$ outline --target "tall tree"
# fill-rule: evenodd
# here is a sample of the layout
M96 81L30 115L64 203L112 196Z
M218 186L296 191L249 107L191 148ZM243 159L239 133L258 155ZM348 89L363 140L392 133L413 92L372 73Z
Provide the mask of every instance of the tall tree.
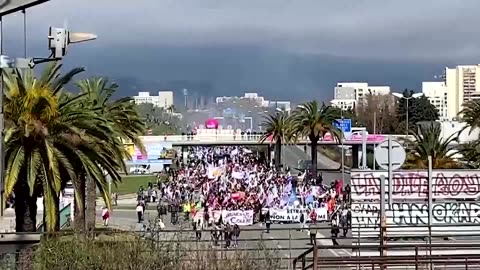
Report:
M343 139L340 131L334 127L334 121L340 117L337 112L333 107L324 105L326 104L319 105L317 101L311 101L298 106L296 110L292 113L291 120L293 132L299 137L306 137L310 140L311 144L312 169L315 175L317 174L317 149L318 141L323 138L326 134L330 133L338 142Z
M139 104L135 106L143 120L144 119L147 130L150 130L151 135L177 134L180 132L181 120L176 116L171 113L171 108L166 110L162 108L153 106L153 104Z
M275 151L274 149L275 157L275 167L279 170L281 162L281 158L282 144L288 142L291 138L291 128L289 119L288 115L284 112L276 112L278 113L266 115L263 123L262 124L266 131L261 137L260 140L262 143L267 140L270 140L275 143Z
M435 106L431 104L427 97L423 96L416 98L412 98L414 91L405 89L403 93L404 98L399 99L398 102L397 113L399 122L404 124L401 126L405 126L407 114L407 98L409 98L408 103L408 121L409 129L413 129L417 124L418 122L425 121L435 121L439 119L439 115L438 111Z
M359 125L365 127L370 134L378 133L376 134L393 134L397 132L396 130L398 126L397 112L393 96L389 95L377 95L369 93L365 97L363 102L356 107L357 120Z
M6 167L5 184L6 196L15 193L16 228L17 232L31 232L36 230L36 206L37 196L43 195L45 206L45 218L47 230L52 231L58 229L59 223L59 194L63 181L76 176L76 171L72 168L73 158L68 149L71 144L71 138L75 135L79 136L79 126L88 126L88 121L93 116L88 112L81 112L72 110L77 100L64 98L62 92L63 86L69 82L74 75L82 71L84 69L74 69L61 77L59 72L61 65L53 63L46 67L43 74L40 78L36 78L31 70L19 71L19 70L4 72L3 77L6 90L4 98L5 120L6 128L5 135L6 157L7 163Z
M86 171L86 209L85 214L87 232L93 231L95 226L95 212L96 190L97 186L107 200L107 206L110 206L110 194L105 194L108 190L107 175L109 175L114 184L122 180L117 171L118 170L128 173L124 162L129 156L125 148L123 147L122 140L127 140L131 141L138 147L143 150L143 145L139 137L145 133L145 125L130 97L113 100L111 99L118 86L108 82L108 80L101 78L93 78L91 79L78 81L77 84L81 91L84 109L89 109L94 112L97 116L104 124L105 128L111 130L110 137L107 144L98 144L98 151L102 154L107 154L114 158L114 162L106 160L97 160L103 171L95 177L91 177L88 171Z

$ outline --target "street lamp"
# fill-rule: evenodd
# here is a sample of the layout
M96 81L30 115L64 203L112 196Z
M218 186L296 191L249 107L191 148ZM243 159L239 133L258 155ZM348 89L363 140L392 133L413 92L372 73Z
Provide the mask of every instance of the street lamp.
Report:
M418 98L424 95L423 93L414 93L409 97L404 96L403 94L393 92L392 95L398 98L407 100L406 101L406 134L408 139L409 131L409 126L408 128L409 122L409 100L412 99Z
M342 120L341 127L341 158L342 176L342 183L345 183L345 171L344 148L344 126L343 122L344 122L343 108L341 108L341 122Z

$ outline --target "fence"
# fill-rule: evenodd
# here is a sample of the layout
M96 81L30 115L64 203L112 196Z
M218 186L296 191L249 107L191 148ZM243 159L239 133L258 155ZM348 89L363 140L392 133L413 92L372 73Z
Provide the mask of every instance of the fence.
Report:
M175 258L180 263L196 267L182 269L224 269L222 268L195 268L199 265L213 264L230 265L240 263L255 265L259 269L267 270L274 269L344 269L354 267L358 268L377 269L383 266L394 267L403 267L400 269L425 269L431 266L437 269L480 269L480 233L465 234L465 239L448 239L442 234L432 234L431 239L417 239L416 234L402 235L402 239L392 239L384 243L377 238L371 238L372 245L357 245L359 236L348 234L346 238L337 239L341 245L335 246L329 234L331 228L326 225L317 225L318 233L315 246L308 246L310 239L307 233L298 231L299 226L277 225L268 234L264 229L242 228L237 247L225 247L226 240L221 236L216 247L210 236L211 230L204 230L199 240L195 238L195 230L158 230L154 226L144 231L126 232L107 230L98 230L96 237L101 243L104 256L98 255L97 258L116 258L128 255L132 241L140 239L149 246L143 252L153 257L168 250L169 259ZM25 260L18 260L18 246L3 254L0 258L0 269L15 269L13 266L20 263L25 264ZM72 236L72 232L67 231L58 233L57 238L77 240ZM7 244L15 242L12 238L1 234L0 239L10 239L8 243L0 241L0 250L5 250ZM466 229L446 226L443 230L457 231ZM26 258L30 260L35 259L35 250ZM79 246L75 245L75 252L82 253ZM68 256L58 256L57 263ZM383 256L378 255L380 250L384 251ZM25 246L26 251L33 246ZM19 266L17 269L30 269ZM230 269L253 269L251 268L235 268ZM117 253L121 246L121 254ZM478 238L478 244L473 240Z

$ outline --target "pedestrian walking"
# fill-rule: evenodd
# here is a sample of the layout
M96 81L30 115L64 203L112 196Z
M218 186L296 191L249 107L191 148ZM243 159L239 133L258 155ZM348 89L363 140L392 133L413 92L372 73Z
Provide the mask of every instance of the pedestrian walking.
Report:
M232 230L231 225L228 223L227 223L224 229L224 236L225 244L225 248L229 248L231 244Z
M143 219L144 208L142 207L141 203L138 203L136 209L138 219L138 223L141 223Z
M240 234L240 226L239 228L238 224L235 224L233 228L233 236L232 234L233 240L233 247L238 247L238 241Z
M103 207L102 214L102 218L104 225L104 226L108 226L108 223L110 215L109 211L107 207Z
M271 232L270 231L271 222L270 211L270 210L267 210L267 211L264 218L265 218L266 232L267 233Z
M331 220L331 232L332 242L334 246L338 246L339 245L337 241L338 236L339 232L338 222L336 218Z
M199 241L201 240L202 232L202 227L201 220L198 220L195 224L196 224L194 230L195 230L196 240Z
M316 245L316 241L317 229L316 222L312 221L312 222L309 227L310 244L312 245Z

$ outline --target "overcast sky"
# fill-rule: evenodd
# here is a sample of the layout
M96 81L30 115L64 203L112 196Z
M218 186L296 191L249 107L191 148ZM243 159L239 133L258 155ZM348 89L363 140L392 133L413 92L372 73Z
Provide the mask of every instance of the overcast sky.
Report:
M196 44L220 44L241 43L251 45L269 46L298 51L304 51L341 56L377 58L457 58L478 57L480 53L480 37L477 30L480 23L480 0L463 0L459 1L445 0L338 0L332 1L310 0L139 0L135 1L117 0L52 0L29 11L29 31L43 33L50 24L62 25L65 20L72 29L96 32L100 38L97 45L110 46L132 44L174 44L178 46ZM18 24L18 19L6 17L4 22L8 28L14 24Z
M27 11L28 17L29 47L45 46L48 25L62 26L66 20L71 30L97 33L100 39L83 47L107 49L172 46L176 47L209 46L249 46L275 49L300 54L314 54L372 60L405 60L415 62L427 61L465 63L477 63L480 59L480 36L477 29L480 24L480 0L333 0L138 0L134 1L118 0L53 0ZM13 32L21 29L22 20L21 13L4 18L5 39L9 42L7 52L14 55L21 46L21 36Z

